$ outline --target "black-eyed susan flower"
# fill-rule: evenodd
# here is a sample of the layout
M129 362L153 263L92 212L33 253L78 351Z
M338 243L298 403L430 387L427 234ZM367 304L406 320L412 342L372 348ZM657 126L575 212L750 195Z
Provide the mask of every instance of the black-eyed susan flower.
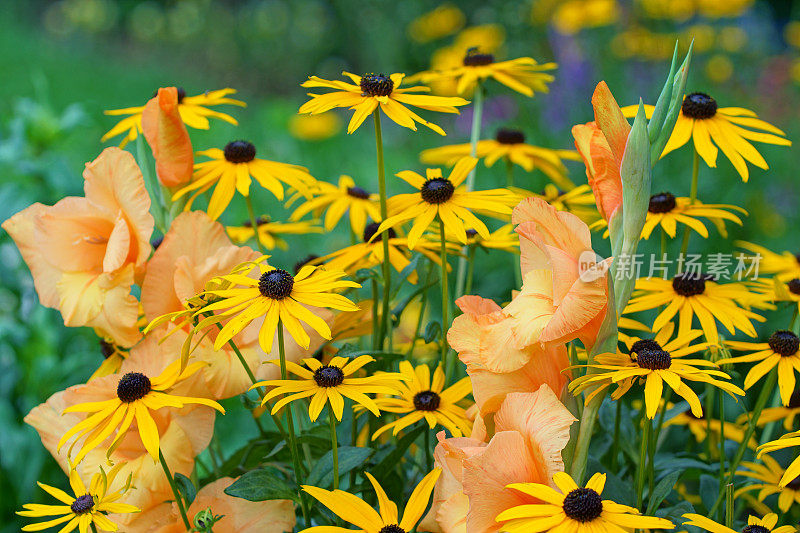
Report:
M132 371L120 376L115 389L108 388L106 380L95 386L96 381L90 382L86 385L99 399L95 401L76 404L66 408L63 413L88 413L87 418L77 424L64 434L58 442L57 449L60 450L64 444L75 436L75 440L70 447L70 456L73 447L83 439L80 449L74 460L77 465L88 452L99 446L114 433L117 434L107 449L112 450L130 428L134 420L142 443L153 459L158 460L160 435L150 412L166 407L180 408L190 404L206 405L224 413L225 411L217 402L203 398L185 397L172 394L171 389L194 374L203 367L204 363L194 363L181 370L181 360L177 360L165 368L159 376L148 376L141 372Z
M743 241L736 241L736 245L753 253L755 258L758 262L760 273L769 275L773 275L782 281L787 282L793 279L800 278L800 253L793 253L789 251L784 251L780 253L774 252L763 246Z
M531 57L525 57L497 62L493 54L483 53L477 48L470 48L463 57L462 64L450 69L438 71L434 70L422 72L414 75L413 79L428 83L433 83L444 80L452 80L456 82L456 92L461 95L472 91L478 83L490 78L513 90L531 98L537 92L544 93L548 92L548 84L555 79L553 75L547 72L553 70L558 66L554 63L539 63Z
M800 369L800 338L791 331L780 330L772 333L767 342L759 343L736 341L725 341L726 345L733 350L741 352L748 352L747 355L722 359L719 364L757 363L747 373L744 383L744 389L748 390L777 366L779 388L782 404L788 406L795 388L796 380L795 371Z
M273 380L262 381L253 385L254 388L264 386L272 388L263 399L262 405L275 398L282 396L272 407L272 414L276 413L285 405L297 400L311 397L308 413L311 421L315 422L328 402L337 420L342 421L345 397L351 399L355 404L371 411L375 416L381 416L377 403L368 394L386 394L394 392L393 382L403 377L398 374L388 373L362 377L352 377L364 366L374 361L370 355L363 355L351 360L340 356L333 357L326 365L313 358L302 359L305 367L286 360L286 370L299 379ZM271 363L279 364L278 360Z
M739 282L718 283L710 276L693 272L687 272L675 275L671 281L658 278L641 278L636 281L635 291L624 312L627 314L665 306L653 323L653 330L658 331L675 317L679 316L679 333L684 333L691 329L692 320L696 315L707 341L713 344L719 344L718 321L733 335L737 330L755 338L756 334L752 321L765 321L764 317L742 306L742 302L753 299L746 286Z
M571 189L575 186L567 177L568 171L562 160L579 160L580 157L575 150L560 150L541 147L525 143L525 136L522 131L503 128L497 131L494 139L479 140L476 146L476 157L483 160L487 167L493 166L497 161L503 159L523 168L526 172L532 172L537 169L541 171L555 184L564 189ZM421 162L428 165L453 165L460 159L471 154L472 147L470 143L445 146L424 150L420 155Z
M333 291L350 287L359 288L360 284L342 279L346 272L328 270L309 265L302 266L295 276L284 270L266 264L267 255L256 260L243 264L230 274L215 278L221 283L228 283L228 288L207 290L204 297L216 300L195 311L195 316L211 314L199 322L195 329L203 329L210 325L225 322L214 343L214 349L218 350L255 319L263 319L258 336L261 348L269 353L280 321L297 343L307 349L311 339L302 326L304 322L326 339L331 339L331 332L327 323L306 306L329 308L345 311L354 311L359 309L351 300ZM252 273L259 277L248 277Z
M785 472L784 468L773 458L767 454L760 456L760 463L745 461L740 464L744 468L737 471L737 475L755 480L757 482L741 487L735 492L734 497L751 492L757 492L756 498L763 503L771 496L776 495L778 508L785 513L794 505L800 505L800 478L791 479L785 486L781 486L780 482Z
M377 194L373 194L360 187L356 186L354 181L350 176L344 175L339 177L338 186L320 181L312 192L313 197L297 207L290 217L290 221L297 221L309 213L319 216L325 210L324 227L326 231L331 231L336 225L345 213L349 214L350 227L356 235L363 234L368 219L381 220Z
M264 188L271 192L278 200L284 200L284 183L310 198L310 190L317 183L305 167L256 158L256 148L252 143L242 140L229 142L222 151L216 148L197 152L211 160L195 164L195 171L191 183L177 191L171 200L177 200L190 192L195 191L186 203L185 210L190 210L195 199L201 194L214 187L214 191L209 202L207 213L214 221L224 212L237 190L243 197L249 197L251 185L253 178Z
M646 417L653 419L661 403L664 383L689 403L692 413L699 418L703 416L702 406L696 394L688 384L692 382L704 383L723 390L733 397L745 395L743 390L727 381L731 378L714 363L700 358L685 357L709 349L712 343L706 342L691 344L704 333L698 330L681 331L672 339L674 327L672 323L657 332L653 339L641 339L631 338L627 340L628 353L606 353L595 356L594 363L586 366L596 371L573 380L568 387L575 395L593 386L597 386L587 397L587 402L600 392L615 384L617 388L612 394L612 400L618 400L637 384L643 385Z
M783 426L786 431L792 431L795 427L795 422L800 414L800 387L791 394L788 405L782 406L764 408L758 418L757 425L762 426L774 422L782 422ZM748 413L744 413L737 422L743 424L747 422L748 417Z
M187 96L185 90L179 86L177 90L178 100L178 110L182 120L187 126L197 129L210 129L209 118L216 118L234 125L239 123L229 115L210 109L208 107L225 104L246 107L244 102L227 97L237 91L230 88L206 92L195 96ZM120 146L122 148L129 142L135 140L142 131L141 120L145 105L133 107L104 111L105 115L116 116L126 116L101 138L101 143L124 133Z
M558 472L553 475L554 488L544 484L534 483L516 483L508 485L506 489L520 492L538 499L543 503L519 505L505 510L496 517L497 522L502 522L499 530L508 533L525 533L551 531L568 531L578 533L616 533L620 531L638 528L643 529L673 529L674 525L666 519L642 515L634 508L616 503L610 500L602 500L602 494L606 479L606 474L597 473L586 483L586 487L579 487L567 473Z
M405 507L401 518L396 504L390 500L384 490L370 473L365 472L376 493L379 504L379 512L374 510L371 506L356 496L341 490L330 491L316 487L304 485L302 489L344 521L355 526L364 533L409 533L414 529L428 506L431 494L442 470L437 468L426 475L414 489ZM349 531L343 528L331 526L317 526L302 531L301 533L319 533Z
M408 248L414 250L423 233L437 217L445 227L445 231L451 232L461 244L467 244L466 228L475 229L481 237L488 238L490 233L485 224L471 212L475 211L493 215L508 215L512 212L510 205L516 198L512 193L504 189L495 189L484 191L468 191L461 185L478 162L477 158L465 157L456 164L448 177L444 178L440 169L427 169L425 178L414 171L401 171L396 175L418 190L414 193L396 195L390 198L388 205L390 216L380 224L377 234L409 221L413 221L412 227L408 234Z
M267 250L271 250L277 247L283 250L288 250L288 244L280 235L303 235L323 232L322 228L317 225L317 221L279 222L271 220L269 216L258 216L256 220L256 231L251 221L245 221L239 226L227 226L226 231L233 242L240 244L245 243L254 237L257 230L260 241Z
M457 107L470 103L459 97L446 97L410 93L429 92L428 87L416 86L400 88L405 75L401 73L387 75L370 73L363 76L342 72L353 82L326 80L312 75L302 86L308 88L317 88L334 89L334 91L323 94L308 93L311 99L300 107L298 112L302 114L316 114L323 113L337 107L348 108L354 111L347 129L348 134L353 133L371 113L379 109L391 120L400 125L416 131L419 122L441 135L446 135L441 127L425 120L411 110L406 106L412 106L431 111L447 113L458 113Z
M48 518L48 520L23 526L21 531L40 531L60 525L59 533L67 533L77 529L82 533L99 530L104 531L118 531L118 526L106 516L110 514L139 513L140 509L132 505L117 502L124 496L130 486L130 479L123 485L112 489L117 475L125 463L119 463L106 474L100 467L100 472L93 475L88 488L82 481L76 470L72 469L69 474L69 482L73 495L69 494L61 489L37 482L39 487L61 503L57 505L37 504L23 504L24 510L15 512L22 517Z
M740 107L719 107L715 99L706 93L694 92L685 96L680 113L671 136L664 149L662 156L686 144L691 138L696 151L709 167L715 168L719 149L729 159L744 181L748 181L749 173L746 161L762 169L769 169L766 161L751 143L753 141L777 145L790 146L792 142L786 139L783 131L762 120L758 119L756 113ZM623 108L623 113L628 117L634 117L639 106L628 106ZM644 106L648 120L652 115L654 106Z
M746 211L738 206L721 204L704 204L697 200L693 201L687 197L676 197L668 192L662 192L651 196L645 223L641 235L643 239L648 239L655 228L661 227L671 238L675 238L678 223L688 226L704 238L708 238L709 234L707 228L700 218L705 218L711 221L718 229L723 236L727 236L723 222L727 220L742 226L742 220L732 211L737 211L746 215Z
M98 368L92 375L90 379L96 377L100 377L116 373L120 368L124 360L128 354L129 351L119 346L109 339L100 338L100 350L104 360Z
M778 439L766 443L760 446L758 450L758 457L763 458L766 454L783 449L796 447L800 446L800 432L791 432L785 434ZM779 487L785 487L795 483L794 487L798 487L796 483L800 475L800 456L796 456L789 466L784 471L778 483Z
M743 530L744 533L793 533L797 529L792 526L784 526L776 527L778 520L778 515L774 513L770 513L761 518L751 515L748 518L748 524ZM682 516L689 520L682 525L689 525L703 529L711 533L739 533L730 528L701 515L690 513Z
M434 429L437 425L446 428L455 438L471 433L472 424L467 417L465 408L457 404L473 391L470 380L467 376L445 389L445 376L441 366L437 367L432 377L428 365L420 364L415 367L408 361L401 361L399 366L400 374L406 378L403 382L398 381L392 393L395 397L379 397L374 400L382 411L403 415L396 420L380 427L372 436L373 440L390 429L394 435L424 419L430 429Z

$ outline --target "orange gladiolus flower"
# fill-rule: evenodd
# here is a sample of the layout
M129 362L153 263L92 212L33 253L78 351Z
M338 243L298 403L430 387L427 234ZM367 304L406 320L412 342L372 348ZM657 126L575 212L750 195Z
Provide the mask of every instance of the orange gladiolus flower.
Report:
M85 197L66 197L51 207L36 203L5 221L2 226L13 238L31 271L41 304L61 311L65 325L72 327L87 326L96 328L99 334L112 340L115 344L126 347L134 344L141 336L136 324L138 313L138 300L129 293L135 277L140 275L151 250L149 239L154 226L153 217L149 214L150 199L146 191L142 175L134 159L129 153L114 147L105 149L93 162L87 164L83 174Z
M142 113L142 128L145 138L150 146L156 162L156 172L159 180L165 187L175 187L191 180L194 163L192 147L187 129L179 113L179 102L178 91L176 87L167 87L158 89L157 95L146 104Z

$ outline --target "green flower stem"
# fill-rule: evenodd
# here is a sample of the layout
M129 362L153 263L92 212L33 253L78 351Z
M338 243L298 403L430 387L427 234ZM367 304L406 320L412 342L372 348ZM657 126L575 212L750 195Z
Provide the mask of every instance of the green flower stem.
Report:
M391 265L389 261L389 253L388 232L384 232L381 236L383 251L383 263L382 261L384 287L382 305L380 332L380 348L384 348L384 339L388 338L388 351L392 352L392 335L390 323ZM381 222L385 221L388 217L386 184L382 134L379 107L373 112L375 129L378 172Z
M379 300L379 293L378 284L375 278L371 278L372 300L373 298L372 313L373 328L372 335L372 348L377 351L381 349L382 338L381 334L382 324L378 324L380 319L378 310Z
M621 413L622 403L619 399L616 403L615 417L612 446L612 455L611 459L612 471L616 472L618 467L619 443L621 424Z
M256 241L258 248L262 255L266 255L266 250L262 242L259 234L258 227L257 219L255 215L251 199L249 195L244 196L248 212L250 222L252 227L254 231L254 237Z
M719 412L720 428L719 451L720 458L719 471L719 482L721 487L722 485L725 474L725 422L724 399L722 391L717 391L717 395L719 399ZM720 511L720 515L722 515L722 511Z
M431 440L430 435L431 431L427 428L425 428L424 435L424 444L426 463L426 471L429 472L433 469L433 459L431 451Z
M725 523L728 528L732 528L733 523L735 506L734 503L734 484L729 484L725 486L726 498L726 504Z
M468 264L467 272L465 289L464 290L464 294L470 294L472 290L474 275L474 265L475 255L477 248L477 244L471 244L468 248L468 256L467 260Z
M336 421L332 406L329 406L329 415L331 439L333 466L333 489L336 490L339 486L339 467L338 444L338 438L336 430Z
M302 512L305 524L309 525L307 505L301 488L302 483L301 480L302 474L300 461L294 429L294 423L292 413L291 406L287 405L285 410L287 422L290 450L292 457L299 498ZM282 320L278 319L277 328L279 352L281 375L282 380L287 380L285 346Z
M647 465L647 453L649 445L650 437L652 430L652 421L648 419L645 413L646 406L642 405L642 411L643 433L641 439L640 456L638 466L638 474L636 486L637 502L636 508L640 510L642 508L644 489L645 478L648 470Z
M182 497L177 488L174 478L171 473L161 450L159 448L159 460L176 501L182 520L187 531L191 531L191 526L187 516L185 505Z
M693 159L692 178L690 196L690 204L694 204L696 202L698 191L698 185L699 165L700 157L695 147L693 150ZM690 230L689 226L685 226L684 231L681 248L681 255L685 258L688 248L690 234Z
M406 355L407 359L411 359L418 339L420 338L420 333L426 310L428 301L428 288L431 284L434 271L435 271L433 263L431 260L426 268L425 283L426 288L422 293L419 313L410 347ZM419 281L422 281L421 276Z
M445 370L445 383L447 383L452 371L450 361L448 361L448 356L449 348L446 336L449 323L449 301L448 278L447 268L448 264L444 225L444 223L439 217L440 243L441 265L440 264L441 278L442 310L441 341L441 363Z

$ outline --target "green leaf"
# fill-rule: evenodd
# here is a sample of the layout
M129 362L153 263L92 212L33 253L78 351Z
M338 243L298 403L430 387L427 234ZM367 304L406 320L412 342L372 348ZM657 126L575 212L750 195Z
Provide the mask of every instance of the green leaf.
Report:
M180 473L175 473L174 478L179 492L183 497L187 503L187 507L193 503L197 492L195 486L189 478Z
M389 453L376 465L370 469L370 473L379 480L383 479L387 474L395 468L404 455L406 451L416 440L423 432L428 430L427 425L421 425L409 432L399 439L394 449Z
M370 448L354 447L347 446L338 448L339 472L340 476L345 474L365 464L374 451ZM331 450L330 450L318 460L306 480L307 484L323 488L331 486L333 482L333 455Z
M693 47L693 41L678 72L672 76L672 83L673 87L671 93L669 106L663 123L660 128L659 134L656 139L651 145L651 165L654 165L659 159L671 135L679 114L682 104L689 67L691 62Z
M677 67L678 41L675 45L669 73L655 106L648 125L648 129L649 139L651 144L655 142L662 128L671 99L673 88L673 80Z
M428 323L425 329L423 336L425 343L430 343L436 341L441 335L442 330L440 322L434 320Z
M671 493L673 488L680 478L683 473L682 471L674 471L663 478L655 487L652 494L649 497L646 514L651 515L659 506L667 496Z
M278 471L273 468L267 468L250 471L244 474L224 490L227 495L240 498L254 502L282 499L298 500L298 496L294 489L289 483L279 476Z
M719 483L717 478L707 474L700 475L699 495L702 501L707 508L711 506L716 499L719 492Z

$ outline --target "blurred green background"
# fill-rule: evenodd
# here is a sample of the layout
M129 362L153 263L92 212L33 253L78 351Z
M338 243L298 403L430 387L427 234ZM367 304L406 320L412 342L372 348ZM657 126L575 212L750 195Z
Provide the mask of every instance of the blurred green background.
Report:
M209 131L190 130L195 149L219 147L239 137L253 141L263 158L305 165L316 178L335 182L340 174L351 174L362 187L375 190L374 141L369 123L354 135L343 134L344 113L314 141L293 118L305 95L299 84L310 74L336 78L340 72L416 72L464 51L457 49L473 38L494 40L499 58L526 56L560 63L550 92L528 99L490 82L484 127L486 137L501 125L524 129L529 143L555 148L572 148L571 125L592 119L589 97L596 82L605 78L621 105L656 99L676 39L684 51L693 38L696 53L686 91L708 91L723 105L748 107L797 139L800 70L800 16L793 1L675 0L460 1L457 5L417 0L356 2L349 0L156 1L64 0L53 2L16 0L0 6L0 221L37 201L50 205L66 195L82 194L81 168L101 152L100 137L117 121L102 110L143 104L159 86L178 85L191 94L232 86L249 107L222 109L240 119L238 128L216 120ZM8 235L0 231L0 492L0 533L19 528L12 511L35 497L35 481L63 484L61 472L22 419L29 410L56 391L85 380L102 360L96 339L90 330L63 328L59 312L39 306L29 272ZM721 153L717 170L701 166L700 197L704 202L738 204L751 212L743 228L732 227L731 237L758 242L777 250L800 250L796 149L758 145L771 167L767 172L751 166L750 183L744 184ZM468 107L459 117L435 117L449 134L444 139L422 127L417 134L384 121L388 173L419 168L418 154L421 149L468 140L471 111ZM289 265L311 253L329 252L350 243L343 231L332 236L288 236L289 251L275 250L272 263ZM654 190L688 195L691 153L685 148L666 157L656 169ZM497 265L510 271L511 261L501 252L494 257L479 257L474 293L501 299L507 296L514 276L497 275ZM254 199L259 211L285 221L289 212L260 189ZM479 166L478 183L486 188L506 183L501 164L490 170ZM728 252L732 244L715 236L705 242L693 238L694 251ZM517 168L517 184L538 192L547 181L542 174L525 175ZM238 198L222 218L227 224L239 224L247 215ZM585 184L583 165L569 162L570 178ZM403 183L390 182L390 192L404 192Z

